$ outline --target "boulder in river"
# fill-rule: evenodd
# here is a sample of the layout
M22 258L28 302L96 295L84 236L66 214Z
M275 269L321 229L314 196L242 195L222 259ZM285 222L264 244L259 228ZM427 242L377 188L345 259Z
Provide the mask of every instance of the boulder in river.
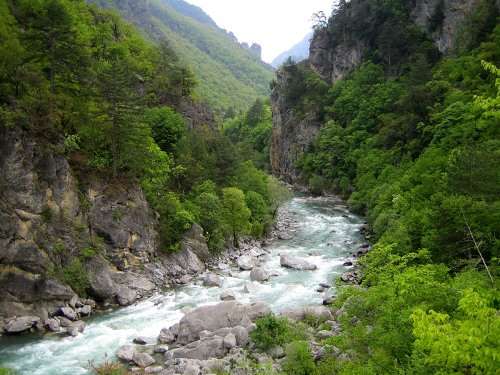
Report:
M223 301L232 301L236 300L236 297L234 293L230 290L225 290L220 296L220 300Z
M209 287L222 287L223 283L223 280L217 275L213 273L209 273L204 277L203 281L203 285Z
M133 359L134 354L136 353L136 349L135 346L131 345L125 345L121 347L120 347L116 353L116 357L126 362L131 362Z
M175 340L175 335L172 329L166 328L165 328L161 330L159 335L158 340L161 344L170 344L174 342Z
M69 307L63 307L59 309L59 314L70 320L75 321L78 319L78 316L76 312L73 308Z
M24 316L9 320L5 326L4 329L6 333L13 334L20 333L28 330L32 328L36 324L40 321L40 317L30 316Z
M200 339L200 334L203 330L212 332L222 328L229 328L239 326L247 328L252 325L252 321L269 313L271 309L266 305L262 303L257 303L249 305L244 305L240 304L235 301L222 302L216 305L200 307L186 314L180 321L178 335L176 343L183 345L191 343Z
M270 277L270 275L268 271L261 267L256 267L251 271L250 276L250 280L255 281L261 282L268 281Z
M117 301L120 306L128 306L132 304L136 301L137 297L137 292L127 287L122 286L118 289L116 297Z
M150 366L155 363L155 359L150 355L146 353L142 353L136 352L133 355L132 361L138 366L142 368L145 368Z
M242 270L246 270L247 271L251 270L256 266L257 262L256 258L247 255L243 255L238 258L237 263L238 267Z
M280 264L282 267L289 268L297 270L316 270L317 266L313 264L308 262L304 259L287 255L281 255L280 260Z

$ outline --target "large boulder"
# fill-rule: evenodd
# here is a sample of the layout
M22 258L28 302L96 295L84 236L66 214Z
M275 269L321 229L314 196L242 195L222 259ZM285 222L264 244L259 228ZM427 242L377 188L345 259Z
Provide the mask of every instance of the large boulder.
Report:
M287 310L281 313L281 315L293 320L300 321L305 319L309 317L313 317L317 319L323 320L325 321L333 319L333 316L329 308L325 306L307 306L309 307L304 307L296 309L291 310Z
M203 285L209 287L222 287L223 283L223 280L217 275L213 273L209 273L204 277L203 281Z
M159 343L164 344L170 344L174 342L175 340L175 335L172 329L166 328L165 328L161 330L158 339Z
M245 256L242 256L237 259L237 263L238 267L242 270L247 270L245 271L251 270L255 267L257 263L257 259L253 257L247 255L243 255Z
M251 271L250 275L250 279L253 281L262 282L267 281L270 279L270 275L268 271L261 267L256 267Z
M108 301L113 299L117 292L117 287L112 278L112 272L109 265L103 257L97 256L87 261L86 266L88 276L90 284L91 295L100 301Z
M283 267L298 270L316 270L317 266L313 264L308 262L304 259L287 255L281 255L280 258L280 265Z
M72 321L74 321L78 320L78 315L74 309L70 307L62 307L61 309L60 307L59 313L62 317L63 316Z
M199 340L201 331L208 331L212 332L222 328L229 328L238 326L247 327L251 327L252 321L270 312L269 306L259 303L248 305L244 305L240 304L235 301L228 301L222 302L216 305L200 307L186 314L180 321L178 331L177 343L183 345Z
M30 316L24 316L9 320L5 326L4 331L9 334L15 334L23 332L28 330L32 328L36 324L40 321L40 317Z
M220 300L223 301L232 301L236 300L236 296L233 291L229 290L224 290L220 296Z
M137 297L137 295L136 291L124 286L122 286L118 289L116 297L117 301L120 306L128 306L132 304L136 301Z
M150 355L146 353L142 353L136 352L133 355L132 360L136 365L142 368L145 368L155 363L155 359Z
M207 360L211 358L223 358L227 354L228 350L226 346L223 337L215 336L202 339L191 343L183 347L173 350L173 358L185 358L203 360Z

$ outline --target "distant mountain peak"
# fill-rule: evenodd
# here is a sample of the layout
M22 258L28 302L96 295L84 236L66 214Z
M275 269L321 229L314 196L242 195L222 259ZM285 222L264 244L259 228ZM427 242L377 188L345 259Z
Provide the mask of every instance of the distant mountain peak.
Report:
M313 36L313 32L312 31L306 35L303 40L298 43L286 51L277 56L272 62L271 65L276 68L277 68L281 65L290 57L296 62L299 62L308 58L309 56L309 49L311 40Z

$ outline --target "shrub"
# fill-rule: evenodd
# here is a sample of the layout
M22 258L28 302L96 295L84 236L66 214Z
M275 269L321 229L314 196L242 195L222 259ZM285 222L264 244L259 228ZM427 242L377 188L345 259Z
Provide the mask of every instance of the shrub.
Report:
M313 175L309 180L309 188L311 193L315 195L322 195L326 189L327 187L327 181L326 179L322 177L317 175Z
M82 249L80 253L80 257L81 257L84 259L90 259L97 255L97 251L95 248L91 247L87 247L87 248Z
M96 367L92 363L91 368L94 374L99 375L126 375L130 373L120 364L106 361L106 362Z
M15 372L13 370L6 368L2 368L4 367L0 368L0 375L15 375Z
M317 369L308 344L306 341L294 341L287 346L286 351L287 355L282 367L285 373L289 375L313 375L317 374Z
M251 334L251 338L257 347L262 350L268 350L276 346L280 346L293 341L303 339L305 338L305 333L297 326L292 325L287 318L280 317L270 314L256 321L256 328Z
M60 272L60 278L63 282L67 284L80 296L87 296L87 289L91 286L85 269L80 259L76 258L71 261L70 264L62 268Z

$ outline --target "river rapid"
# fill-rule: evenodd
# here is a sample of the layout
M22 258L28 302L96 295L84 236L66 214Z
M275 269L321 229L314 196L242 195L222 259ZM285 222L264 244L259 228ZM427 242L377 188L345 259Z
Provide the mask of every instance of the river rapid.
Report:
M99 363L107 358L113 361L116 350L122 345L129 344L138 335L154 342L161 329L177 323L188 309L205 305L219 303L222 290L232 290L239 302L245 303L257 301L264 301L276 312L308 305L322 304L322 294L316 291L320 283L332 283L335 278L347 269L343 265L346 260L364 242L360 232L363 220L349 211L345 204L334 198L296 197L282 207L281 214L288 229L286 238L273 240L265 249L268 253L263 258L261 265L276 276L266 283L250 283L250 271L240 271L233 265L222 271L218 271L224 278L223 288L207 288L198 281L176 290L154 296L129 307L96 316L86 321L87 325L84 333L74 337L45 336L45 338L29 336L0 338L0 364L13 369L22 375L70 375L90 374L89 363ZM315 271L298 271L282 268L280 264L280 254L288 254L305 258L319 268Z

